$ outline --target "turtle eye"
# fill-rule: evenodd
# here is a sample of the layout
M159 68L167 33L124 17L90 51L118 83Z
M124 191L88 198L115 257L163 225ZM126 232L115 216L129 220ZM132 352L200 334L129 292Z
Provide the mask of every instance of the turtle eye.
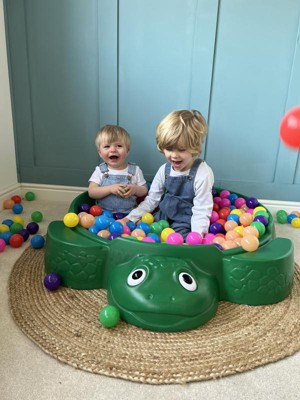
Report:
M146 271L143 269L137 269L130 273L130 274L127 279L127 282L129 286L135 286L143 282L146 277Z
M183 287L184 288L189 291L195 291L197 288L197 284L195 280L190 274L186 272L183 272L179 274L179 281L180 283Z

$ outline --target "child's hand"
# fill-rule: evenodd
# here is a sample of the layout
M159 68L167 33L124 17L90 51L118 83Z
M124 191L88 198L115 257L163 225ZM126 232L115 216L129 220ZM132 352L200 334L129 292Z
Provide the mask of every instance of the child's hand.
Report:
M123 185L124 187L124 196L122 197L127 198L128 198L135 195L136 193L137 186L133 184L129 184L131 185Z
M125 197L126 189L126 187L129 185L119 184L115 184L110 186L111 194L113 194L120 197L124 198Z

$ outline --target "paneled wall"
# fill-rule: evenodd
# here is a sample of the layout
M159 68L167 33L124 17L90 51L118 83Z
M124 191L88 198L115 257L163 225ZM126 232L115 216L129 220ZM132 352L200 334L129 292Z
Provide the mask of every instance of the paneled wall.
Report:
M202 155L215 171L216 185L235 191L261 198L299 201L300 193L299 153L283 146L279 139L279 123L285 111L300 102L300 69L299 28L300 4L298 0L252 0L151 0L5 0L6 25L19 179L22 182L85 186L95 166L100 162L94 144L94 138L98 128L107 123L117 123L125 127L132 135L133 143L130 159L141 166L147 179L151 179L164 159L155 147L155 128L161 118L175 109L192 108L200 109L209 121L209 134Z

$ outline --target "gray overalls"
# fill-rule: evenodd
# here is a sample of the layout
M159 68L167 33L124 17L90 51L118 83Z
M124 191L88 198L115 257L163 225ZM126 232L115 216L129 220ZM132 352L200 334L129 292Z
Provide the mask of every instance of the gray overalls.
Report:
M198 169L202 161L201 159L196 159L190 170L189 175L185 176L170 176L171 164L167 163L165 167L165 181L164 185L165 189L165 193L163 199L159 205L159 210L155 215L155 220L158 221L164 219L170 223L170 227L185 237L191 230L191 223L193 200L195 196L194 187L194 179Z
M118 212L122 213L127 214L133 209L137 206L136 196L132 196L128 198L119 197L113 194L109 195L96 201L96 204L100 205L103 210L108 210L114 212ZM99 165L100 170L103 175L101 186L106 186L116 184L130 184L132 179L136 172L136 165L132 163L128 163L128 175L115 175L109 174L106 162Z

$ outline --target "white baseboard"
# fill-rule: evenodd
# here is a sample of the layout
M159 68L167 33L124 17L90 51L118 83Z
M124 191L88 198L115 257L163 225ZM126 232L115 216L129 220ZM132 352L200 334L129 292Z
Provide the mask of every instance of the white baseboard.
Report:
M26 192L31 191L35 193L37 199L50 201L57 202L61 201L71 203L74 198L83 192L87 190L87 188L81 187L62 186L56 185L30 184L31 183L18 183L7 188L0 193L0 209L2 209L3 200L8 199L12 196L17 194L24 198ZM273 215L277 210L283 209L288 212L294 211L300 211L300 202L293 202L273 200L259 200L259 202L265 206Z

